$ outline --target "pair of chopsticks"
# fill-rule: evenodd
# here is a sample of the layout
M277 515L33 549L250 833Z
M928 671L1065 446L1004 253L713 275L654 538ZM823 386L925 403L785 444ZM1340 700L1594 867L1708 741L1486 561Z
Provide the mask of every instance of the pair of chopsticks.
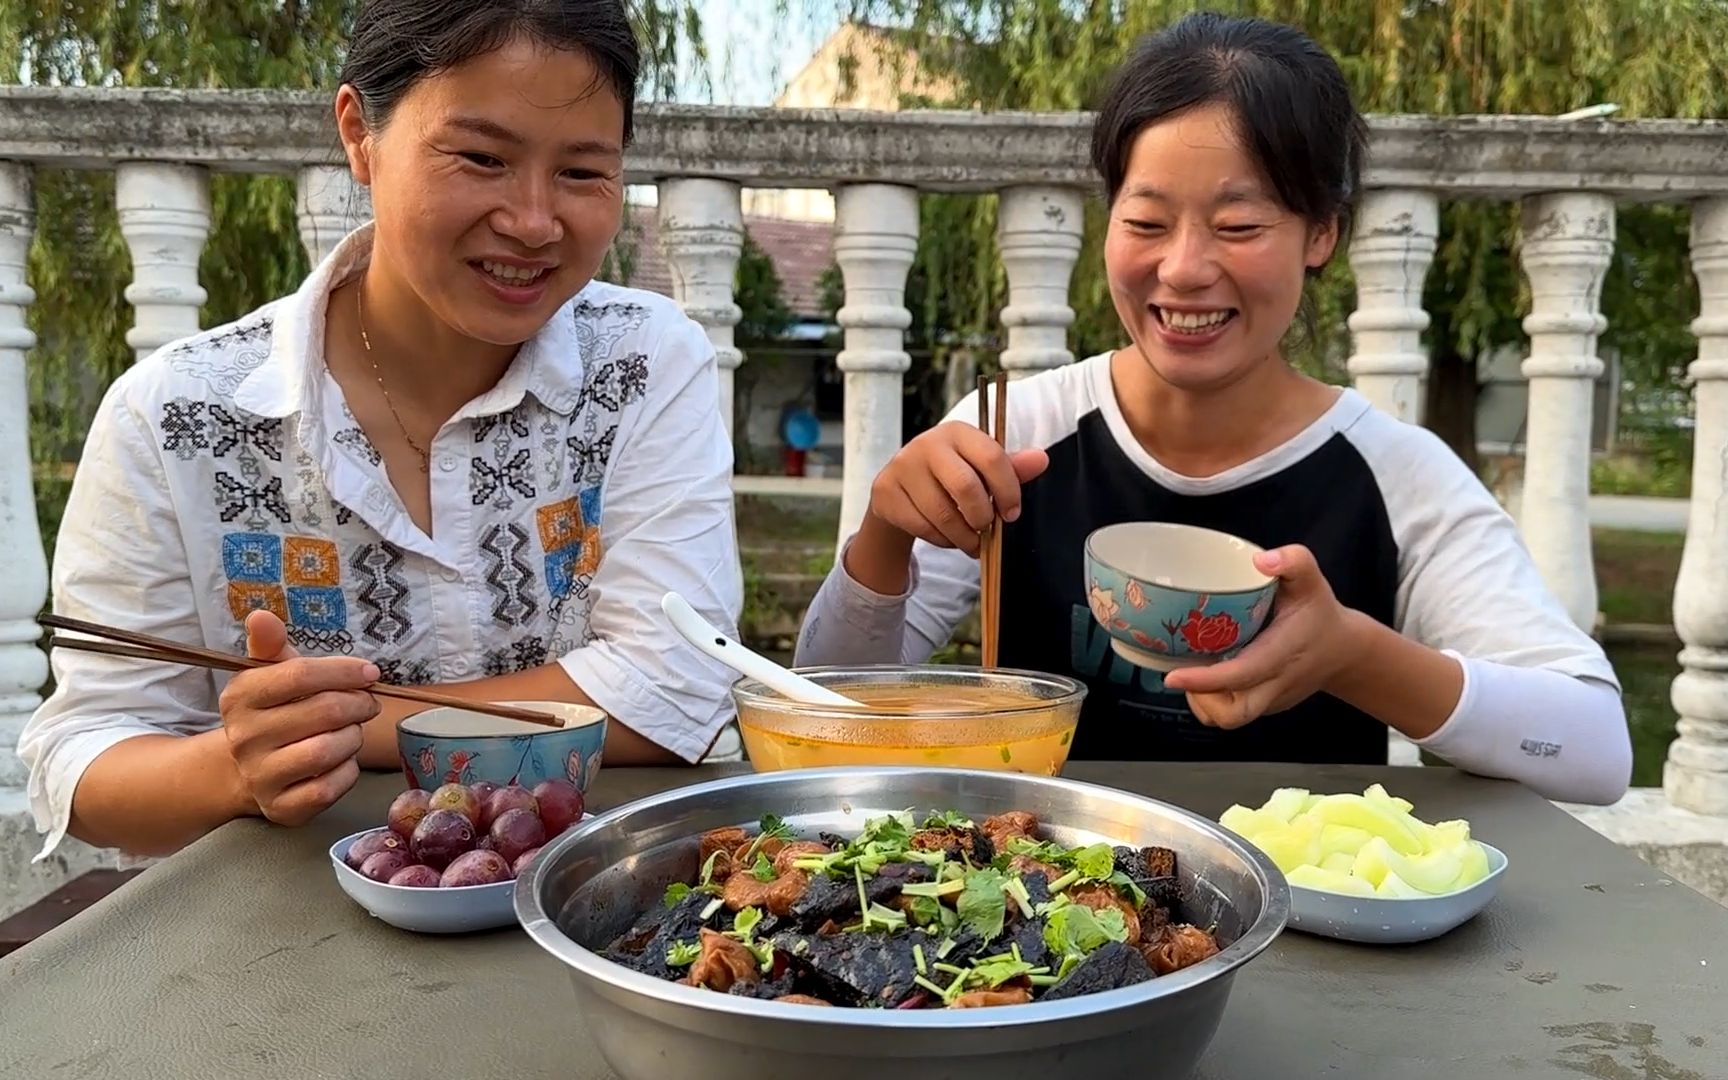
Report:
M271 666L273 662L194 647L145 634L48 613L37 620L44 626L109 639L105 641L52 635L48 647L139 659L166 662L233 672ZM449 706L479 713L554 727L563 727L563 720L547 713L506 705L471 700L417 688L376 683L366 688L369 693L432 705Z
M1000 611L1000 578L1001 572L1003 521L998 511L981 535L980 559L981 587L980 607L983 668L995 668L998 662ZM979 429L993 436L999 445L1005 448L1007 416L1007 373L999 373L993 376L979 376L977 382L979 419ZM993 426L989 405L989 390L993 385L996 391Z

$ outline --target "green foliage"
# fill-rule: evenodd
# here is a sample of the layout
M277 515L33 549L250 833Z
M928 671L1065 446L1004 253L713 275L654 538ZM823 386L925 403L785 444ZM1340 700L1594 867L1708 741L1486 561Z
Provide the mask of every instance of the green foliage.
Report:
M773 341L782 336L795 320L784 299L782 283L772 260L746 232L735 277L734 300L741 310L741 318L735 329L735 339L742 346Z

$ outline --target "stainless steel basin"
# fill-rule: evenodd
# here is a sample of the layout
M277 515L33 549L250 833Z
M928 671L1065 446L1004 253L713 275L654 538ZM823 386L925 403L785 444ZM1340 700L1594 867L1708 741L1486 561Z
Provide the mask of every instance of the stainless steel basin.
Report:
M1058 777L946 769L863 767L743 775L686 787L631 803L579 825L548 845L514 891L517 916L530 937L569 968L581 1016L608 1063L624 1080L768 1080L780 1077L814 1080L1001 1080L1005 1077L1127 1077L1150 1080L1188 1076L1213 1036L1237 974L1285 928L1291 902L1287 883L1267 857L1209 820L1150 798ZM698 834L711 828L754 825L765 813L781 815L802 835L824 830L854 836L868 817L909 808L919 811L954 809L976 819L1015 808L1034 812L1050 836L1070 845L1100 842L1167 846L1177 851L1186 921L1214 928L1223 950L1201 964L1127 988L1047 1003L965 1010L897 1010L824 1008L760 1001L657 980L612 963L596 954L660 900L667 884L696 877Z

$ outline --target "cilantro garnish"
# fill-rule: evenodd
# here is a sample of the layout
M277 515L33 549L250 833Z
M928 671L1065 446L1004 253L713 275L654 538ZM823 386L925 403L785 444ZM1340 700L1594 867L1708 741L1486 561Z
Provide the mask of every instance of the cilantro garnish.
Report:
M733 928L725 932L726 936L737 939L751 951L760 965L762 971L766 972L772 969L774 948L769 942L758 942L754 940L754 933L763 918L761 910L753 906L748 906L739 911L734 920Z
M1115 856L1110 846L1100 843L1072 852L1073 868L1079 871L1083 878L1094 880L1106 880L1114 872Z
M920 927L941 925L941 912L945 909L935 897L923 895L916 895L911 898L910 907L911 918Z
M666 957L666 962L669 967L677 968L690 966L698 959L701 953L700 945L694 942L684 941L677 941L669 948Z
M795 835L790 826L778 815L766 814L759 820L759 832L740 861L747 864L756 858L762 845L771 838L789 842ZM760 880L769 880L769 878L760 878Z
M920 951L914 958L919 961L919 974L914 981L939 996L945 1005L951 1006L966 990L976 988L994 989L1008 982L1024 977L1038 985L1048 985L1053 979L1047 966L1034 965L1025 961L1016 944L1009 953L975 962L969 969L939 962L925 969ZM948 986L942 987L928 977L931 972L953 976Z
M776 876L776 872L772 864L764 854L758 853L754 865L751 870L752 876L759 881L766 882L773 881Z
M1147 896L1143 889L1126 874L1120 871L1115 871L1106 880L1121 893L1129 897L1137 909L1145 905Z
M925 820L922 827L926 829L970 829L974 827L973 821L965 817L956 811L950 810L930 814Z
M1096 911L1083 905L1070 904L1050 913L1044 932L1045 943L1054 954L1080 959L1110 941L1125 941L1128 935L1125 919L1121 911L1115 908Z
M984 943L992 940L1002 932L1006 913L1005 876L993 867L966 872L963 890L957 899L956 910L960 922L976 932Z
M1007 848L1009 855L1023 855L1066 872L1047 884L1052 892L1059 893L1073 885L1085 881L1098 881L1110 884L1122 895L1131 899L1137 909L1145 905L1146 895L1142 888L1124 873L1116 869L1114 849L1106 844L1100 843L1068 850L1056 844L1017 837L1009 841Z

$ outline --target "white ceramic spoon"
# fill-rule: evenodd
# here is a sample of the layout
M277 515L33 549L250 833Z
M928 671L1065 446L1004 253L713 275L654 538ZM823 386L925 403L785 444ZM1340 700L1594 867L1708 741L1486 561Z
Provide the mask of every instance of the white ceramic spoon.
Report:
M667 592L660 605L674 628L689 642L704 653L748 677L754 678L783 696L806 704L856 706L862 704L830 690L771 661L727 637L699 614L677 592Z

